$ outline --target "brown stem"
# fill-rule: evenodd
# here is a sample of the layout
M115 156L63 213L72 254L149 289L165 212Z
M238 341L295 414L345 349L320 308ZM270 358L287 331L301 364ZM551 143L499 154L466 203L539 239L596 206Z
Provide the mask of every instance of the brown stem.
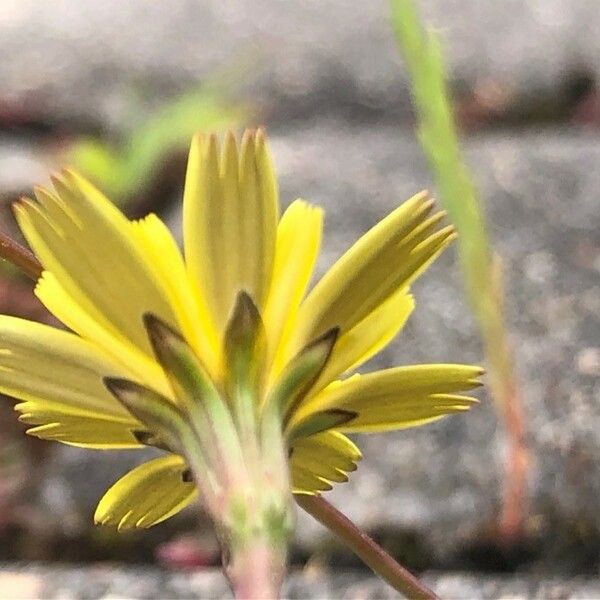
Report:
M502 509L499 521L499 531L500 541L506 545L513 545L519 542L524 535L527 495L527 478L530 461L530 455L526 440L524 417L521 401L515 385L509 383L503 397L505 429L507 434L508 450L505 467L504 494Z
M35 281L41 276L43 270L42 266L35 256L27 249L4 233L0 231L0 257L8 261L17 267L26 275Z
M503 422L508 446L504 465L503 494L502 504L498 525L499 542L505 546L513 546L521 542L525 534L528 494L527 484L531 458L531 454L526 437L526 416L514 368L514 357L504 319L502 273L501 259L495 254L492 259L490 270L492 274L490 293L492 310L480 315L480 320L490 371L491 390Z
M361 559L368 566L395 589L410 599L427 600L437 600L436 594L396 561L386 552L342 513L320 495L296 495L295 499L299 506L328 528L349 546Z

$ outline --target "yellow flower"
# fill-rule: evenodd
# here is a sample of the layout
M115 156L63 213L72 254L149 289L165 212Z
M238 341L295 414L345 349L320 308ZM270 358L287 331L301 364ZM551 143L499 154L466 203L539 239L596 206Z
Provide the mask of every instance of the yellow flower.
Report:
M280 217L277 182L263 131L245 133L239 148L233 135L227 135L221 150L215 136L197 135L192 142L184 192L184 257L164 224L154 215L131 222L84 178L68 170L53 178L54 190L35 189L36 200L23 199L15 208L20 228L45 269L34 290L40 301L73 332L7 316L0 316L0 391L23 400L16 407L31 436L97 449L135 448L150 445L166 450L165 454L134 469L112 486L97 506L95 521L124 528L152 526L179 511L197 496L194 484L216 493L223 478L236 473L235 461L247 460L245 438L263 427L263 415L275 414L294 493L318 493L347 478L360 458L360 451L345 433L386 431L421 425L469 408L475 400L459 392L477 387L480 368L462 365L418 365L347 376L392 340L415 307L409 286L455 237L453 228L440 226L444 214L432 212L433 203L425 193L418 194L396 209L354 244L307 294L321 240L322 210L298 199ZM177 419L193 420L197 428L182 442L172 431L187 432ZM190 465L184 449L196 443L203 462ZM227 454L228 476L221 473L223 453ZM199 481L203 465L207 469L206 482ZM276 431L263 439L279 439Z

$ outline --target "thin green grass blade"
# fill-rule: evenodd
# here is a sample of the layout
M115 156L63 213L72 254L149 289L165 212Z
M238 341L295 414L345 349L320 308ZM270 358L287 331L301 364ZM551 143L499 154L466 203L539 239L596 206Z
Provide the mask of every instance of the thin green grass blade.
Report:
M419 140L432 170L440 198L459 234L459 254L470 304L477 319L485 347L489 368L491 390L509 436L510 448L506 476L505 503L500 521L500 533L507 539L517 539L522 532L524 499L529 455L525 440L524 417L514 372L512 354L504 321L500 258L494 252L487 232L483 210L474 181L462 156L452 108L451 97L446 80L442 53L438 35L423 28L413 0L390 0L392 21L398 44L405 61L417 119Z
M483 211L473 179L462 157L445 72L439 40L436 34L423 28L414 4L411 0L391 0L393 27L406 64L418 123L418 135L434 176L440 198L459 234L459 253L471 306L478 320L486 346L496 393L501 387L500 382L512 379L511 361L502 344L497 343L506 336L502 310L502 292L499 279L499 263L495 256L487 233ZM499 402L504 402L503 394L495 393Z

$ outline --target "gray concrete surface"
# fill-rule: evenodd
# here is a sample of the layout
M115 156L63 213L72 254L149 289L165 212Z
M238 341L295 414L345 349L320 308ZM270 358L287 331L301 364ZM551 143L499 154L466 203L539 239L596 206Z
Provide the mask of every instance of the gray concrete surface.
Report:
M214 570L186 573L172 573L150 568L123 568L109 565L82 567L53 567L37 565L0 565L0 597L12 600L113 600L117 598L124 600L180 600L198 598L209 600L231 598L225 579L219 571ZM501 598L515 600L589 600L600 597L600 585L596 579L580 577L573 578L559 577L476 575L461 573L432 572L424 575L423 579L442 598L449 600L488 600ZM283 597L291 599L390 600L402 597L384 583L364 572L342 570L327 572L314 570L291 572L283 590Z
M288 0L173 1L168 3L57 0L40 3L35 0L4 1L0 9L0 73L2 100L8 107L37 111L56 121L77 119L97 125L124 128L139 114L139 103L131 105L132 94L140 96L142 106L152 104L190 83L219 72L233 74L250 93L245 96L281 117L321 112L397 110L408 105L404 78L387 19L388 5L384 0L349 4L343 0L323 0L319 2L292 2ZM476 88L486 96L527 98L542 92L550 102L557 102L572 78L581 75L598 78L600 49L597 32L600 27L600 13L595 0L512 0L499 3L488 0L423 0L419 3L430 24L440 31L447 47L452 79L462 87Z

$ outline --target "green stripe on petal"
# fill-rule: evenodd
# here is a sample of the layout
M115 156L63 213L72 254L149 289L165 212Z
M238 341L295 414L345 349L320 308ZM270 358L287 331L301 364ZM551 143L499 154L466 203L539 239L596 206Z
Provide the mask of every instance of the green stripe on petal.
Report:
M196 354L183 337L154 315L146 314L143 319L156 356L168 378L178 404L193 423L207 453L223 465L224 455L231 455L233 461L242 462L241 453L235 431L234 423L228 408Z
M193 483L183 481L187 467L183 459L176 455L168 455L147 462L137 467L116 482L105 494L98 504L94 517L96 524L115 525L120 530L136 528L148 528L165 520L181 510L195 499L197 492Z
M237 386L246 387L256 390L261 382L266 346L264 325L259 311L252 297L245 290L241 290L237 293L234 306L224 334L224 358L226 366L226 379L225 384L232 396L235 396Z
M161 438L172 448L178 451L183 449L190 450L194 449L198 443L196 436L185 413L167 398L150 389L129 380L120 378L106 377L104 383L106 387L127 409L133 415L153 433Z
M180 405L192 412L197 402L210 396L211 398L218 397L218 393L214 386L212 381L205 368L192 348L182 336L163 321L151 313L146 313L143 318L146 329L155 355L169 381L172 390Z
M153 434L171 449L186 456L195 474L204 476L198 483L198 487L202 493L204 501L213 509L218 494L222 484L213 464L207 463L206 457L209 451L206 447L206 440L202 440L198 435L198 431L192 424L187 414L167 398L148 388L126 379L112 378L106 377L104 382L108 390Z

